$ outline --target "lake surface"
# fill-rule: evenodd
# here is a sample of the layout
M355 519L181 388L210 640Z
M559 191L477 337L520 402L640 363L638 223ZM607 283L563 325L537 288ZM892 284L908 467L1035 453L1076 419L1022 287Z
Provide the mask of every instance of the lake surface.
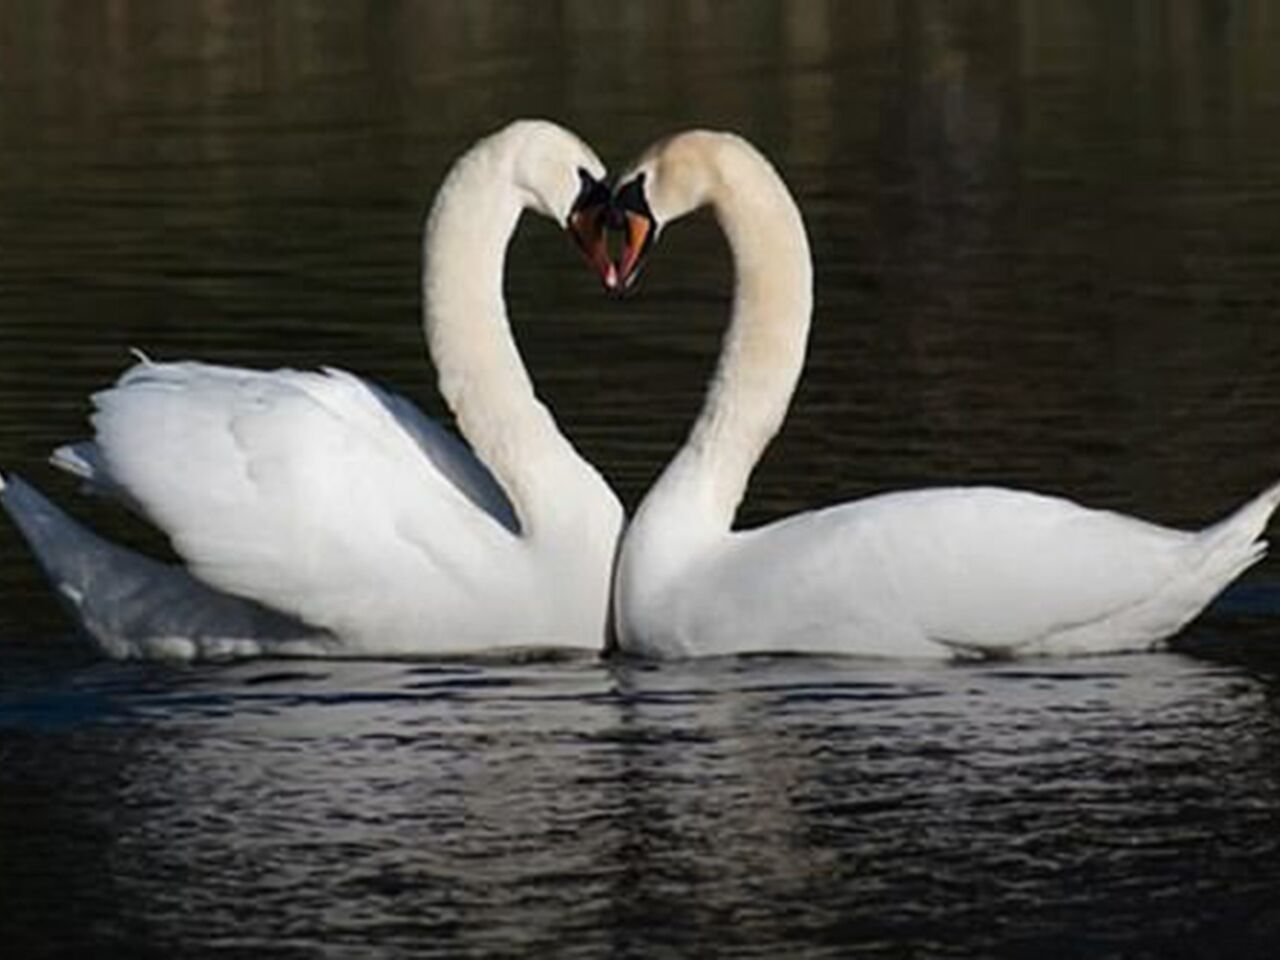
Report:
M551 116L578 131L616 168L659 135L695 124L741 131L776 161L804 210L815 254L817 302L809 366L786 427L755 477L742 522L901 487L988 482L1039 489L1179 526L1207 523L1280 474L1280 3L790 2L256 4L23 1L0 4L0 459L102 531L153 551L164 546L112 507L87 502L42 462L54 445L84 433L87 397L128 363L128 351L264 366L338 364L386 383L441 415L417 327L420 218L448 163L475 139L517 116ZM21 956L977 956L1270 957L1280 938L1280 561L1265 560L1166 653L1068 662L935 666L799 658L754 658L661 666L598 660L522 664L265 662L188 668L104 663L74 634L11 527L0 527L0 941ZM728 253L706 217L667 230L635 299L609 303L556 227L529 217L510 249L508 295L521 346L541 392L572 436L633 506L695 414L728 306Z

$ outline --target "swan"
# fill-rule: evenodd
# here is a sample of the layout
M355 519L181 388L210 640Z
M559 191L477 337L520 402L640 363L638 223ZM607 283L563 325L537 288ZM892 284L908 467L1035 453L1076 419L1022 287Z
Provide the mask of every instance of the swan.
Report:
M564 224L597 268L608 267L602 219L609 197L601 161L577 136L547 121L513 122L472 146L447 173L425 223L423 246L423 325L439 388L470 448L398 396L340 369L263 371L197 363L140 361L93 399L94 440L59 448L50 459L95 490L115 496L163 531L186 567L164 564L107 541L77 524L18 476L0 477L0 499L73 615L102 651L115 658L220 658L269 654L348 657L454 655L537 647L601 650L606 642L612 562L622 522L621 504L605 481L560 432L549 410L538 400L510 332L502 285L506 249L524 209Z
M615 572L615 625L621 650L658 659L771 651L930 658L1089 654L1150 648L1175 633L1266 550L1259 537L1280 498L1278 483L1221 522L1198 532L1182 532L1050 496L993 487L939 488L889 493L792 516L756 529L732 530L733 519L755 463L782 423L803 365L812 304L812 261L802 217L781 178L754 146L732 134L691 130L655 144L617 181L610 221L625 234L617 269L601 275L619 291L631 286L663 226L703 206L711 207L731 247L735 276L732 311L715 373L688 438L643 499L623 536Z

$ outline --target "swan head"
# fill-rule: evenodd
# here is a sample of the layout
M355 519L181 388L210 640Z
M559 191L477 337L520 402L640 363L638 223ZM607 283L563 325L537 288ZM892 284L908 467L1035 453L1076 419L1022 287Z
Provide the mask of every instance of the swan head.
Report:
M505 142L514 157L513 181L523 206L550 218L567 229L592 267L608 284L616 271L608 254L606 228L610 212L611 195L606 180L606 168L594 151L577 136L559 125L543 120L519 120L500 131L497 138Z
M721 184L726 158L733 153L728 144L743 142L734 135L694 129L659 141L651 146L619 179L613 193L608 225L624 234L622 253L613 280L602 274L606 287L615 292L622 292L633 284L664 225L713 201Z

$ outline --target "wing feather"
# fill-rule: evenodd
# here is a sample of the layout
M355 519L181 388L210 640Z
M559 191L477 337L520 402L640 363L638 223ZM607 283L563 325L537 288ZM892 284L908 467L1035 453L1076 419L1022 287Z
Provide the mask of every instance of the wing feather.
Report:
M244 596L352 640L358 647L363 636L382 650L432 629L449 629L460 617L459 605L476 582L491 579L495 558L519 554L510 505L484 467L459 442L441 443L442 431L404 401L342 371L256 371L199 364L142 362L124 373L115 386L95 395L96 456L81 455L77 462L92 464L96 486L119 489L167 534L194 574L217 589Z

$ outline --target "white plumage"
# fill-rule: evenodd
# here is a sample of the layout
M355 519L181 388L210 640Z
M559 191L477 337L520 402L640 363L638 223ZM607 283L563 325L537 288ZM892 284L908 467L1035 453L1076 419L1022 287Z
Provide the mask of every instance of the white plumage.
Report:
M117 386L96 396L94 423L98 448L111 480L143 505L148 518L165 531L195 577L222 591L253 599L335 634L350 653L415 653L431 637L449 636L450 645L469 646L466 616L473 597L492 587L495 561L508 573L503 599L485 619L485 631L518 638L531 600L519 594L530 578L518 575L529 560L526 546L492 514L478 506L441 471L369 386L347 373L261 372L182 363L138 365L124 374Z

